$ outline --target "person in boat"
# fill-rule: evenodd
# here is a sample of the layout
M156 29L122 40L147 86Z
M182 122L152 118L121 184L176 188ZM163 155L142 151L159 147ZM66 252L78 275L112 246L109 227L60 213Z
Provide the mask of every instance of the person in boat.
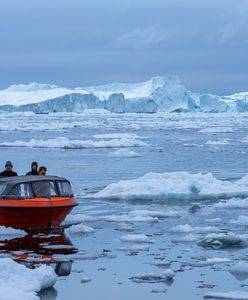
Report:
M41 165L38 172L39 174L37 175L44 176L46 175L46 171L47 171L46 167L42 166Z
M0 176L5 177L18 176L18 174L17 173L13 171L13 166L11 162L12 161L7 161L5 164L5 170L0 173Z
M39 175L38 169L38 165L37 162L32 162L31 167L31 171L30 171L25 175Z

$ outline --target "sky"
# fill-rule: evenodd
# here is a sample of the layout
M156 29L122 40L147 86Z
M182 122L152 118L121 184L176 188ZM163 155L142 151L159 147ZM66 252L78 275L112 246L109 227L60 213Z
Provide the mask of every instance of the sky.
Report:
M91 0L0 0L0 89L7 88L10 84L35 82L56 84L61 86L72 87L95 85L113 82L137 82L147 80L154 76L168 76L177 75L186 88L194 92L211 93L222 95L244 91L248 91L248 0L242 0Z

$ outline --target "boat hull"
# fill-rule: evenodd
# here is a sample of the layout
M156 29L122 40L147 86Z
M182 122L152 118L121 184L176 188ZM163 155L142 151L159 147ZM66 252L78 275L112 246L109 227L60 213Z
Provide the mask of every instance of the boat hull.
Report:
M0 225L7 227L11 227L19 229L39 228L52 227L58 227L73 208L73 207L77 205L75 198L62 198L56 197L56 199L40 198L20 200L11 199L5 200L0 200Z

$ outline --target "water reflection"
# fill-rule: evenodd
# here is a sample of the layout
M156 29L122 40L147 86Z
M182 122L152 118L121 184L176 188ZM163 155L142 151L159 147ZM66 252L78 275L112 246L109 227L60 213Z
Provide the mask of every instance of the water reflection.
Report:
M77 253L78 251L73 245L69 238L62 229L58 229L48 232L47 231L31 232L28 233L24 236L11 239L7 240L0 240L0 255L6 255L11 256L11 258L18 262L23 263L29 267L33 267L37 264L43 263L48 264L54 267L54 269L58 276L67 276L71 273L72 260L66 260L66 255ZM56 255L65 256L62 262Z

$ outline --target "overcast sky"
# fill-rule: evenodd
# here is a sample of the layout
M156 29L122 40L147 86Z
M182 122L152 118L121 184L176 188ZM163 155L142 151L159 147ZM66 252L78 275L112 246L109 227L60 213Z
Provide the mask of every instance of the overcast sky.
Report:
M178 75L185 86L192 91L207 92L219 94L227 94L240 91L248 91L248 0L98 0L0 0L0 90L14 83L28 83L34 81L42 83L52 83L64 86L74 87L115 82L132 82L148 80L151 76L161 76Z

